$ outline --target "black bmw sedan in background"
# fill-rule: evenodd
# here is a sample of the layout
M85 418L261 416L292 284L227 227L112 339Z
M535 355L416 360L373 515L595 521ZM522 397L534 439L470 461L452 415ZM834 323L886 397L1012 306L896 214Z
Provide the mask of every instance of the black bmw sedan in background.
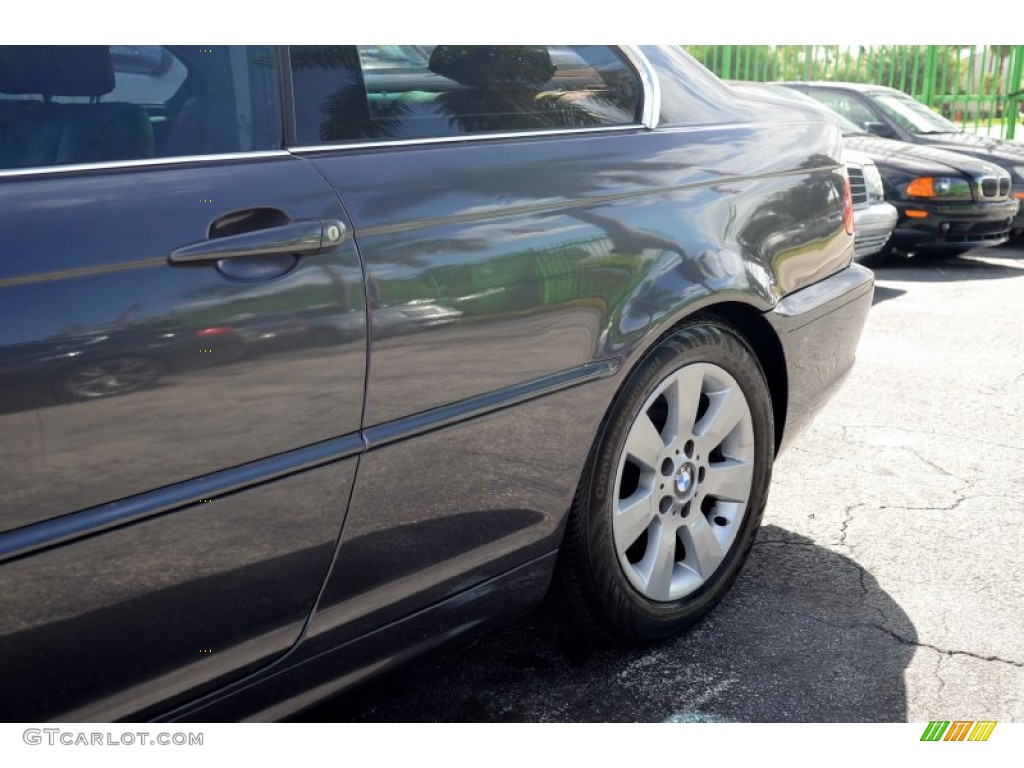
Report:
M987 164L997 166L1010 175L1014 198L1024 201L1024 145L1017 142L968 133L949 120L902 91L882 86L843 82L794 82L785 84L810 96L847 118L865 132L881 137L967 155ZM1014 235L1024 234L1024 209L1015 217L1011 226Z
M882 178L885 199L899 211L896 228L884 249L861 260L868 266L879 266L895 251L908 253L955 255L974 248L998 245L1009 240L1018 214L1019 202L1012 194L1011 176L998 166L964 154L880 137L863 130L844 114L783 84L765 83L737 83L734 87L744 93L773 95L824 109L840 126L845 148L863 153L873 160Z

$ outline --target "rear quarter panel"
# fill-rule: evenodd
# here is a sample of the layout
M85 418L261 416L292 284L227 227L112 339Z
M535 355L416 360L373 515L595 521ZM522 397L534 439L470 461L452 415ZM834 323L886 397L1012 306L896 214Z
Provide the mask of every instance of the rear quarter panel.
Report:
M370 357L364 427L370 450L363 456L336 562L301 651L311 655L555 550L584 464L615 393L646 350L685 316L728 300L768 312L780 298L840 270L852 259L853 239L842 227L843 187L840 134L830 121L780 105L747 103L720 84L710 93L699 75L693 89L665 95L664 127L602 133L485 139L461 143L327 148L305 154L337 189L351 217L367 280ZM547 395L546 380L559 375L571 390ZM684 60L662 74L677 78ZM611 363L595 376L590 365Z

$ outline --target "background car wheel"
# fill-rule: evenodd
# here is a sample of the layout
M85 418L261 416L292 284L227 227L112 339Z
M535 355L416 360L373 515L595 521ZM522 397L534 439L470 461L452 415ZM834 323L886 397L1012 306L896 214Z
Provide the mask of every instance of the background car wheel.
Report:
M571 621L589 634L633 642L653 641L671 636L693 625L714 607L734 581L750 549L766 503L774 451L774 425L769 392L758 360L744 341L729 327L713 322L697 322L679 329L652 351L632 375L618 397L586 469L573 504L552 587L552 600Z
M95 399L126 394L154 384L162 373L160 366L155 362L144 358L134 357L124 357L105 360L88 364L75 369L66 377L64 387L74 397L84 399Z

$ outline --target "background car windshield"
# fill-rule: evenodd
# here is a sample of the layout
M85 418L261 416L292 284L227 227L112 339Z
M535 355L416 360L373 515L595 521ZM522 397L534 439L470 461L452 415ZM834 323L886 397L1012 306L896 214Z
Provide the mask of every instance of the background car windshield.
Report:
M875 94L874 100L883 113L902 128L913 133L954 133L959 131L955 124L934 112L925 105L907 96L886 94Z
M831 103L827 103L824 99L818 99L783 86L772 86L768 86L773 94L779 95L819 109L824 109L839 125L841 131L844 136L859 135L865 135L865 131L852 120L835 108Z

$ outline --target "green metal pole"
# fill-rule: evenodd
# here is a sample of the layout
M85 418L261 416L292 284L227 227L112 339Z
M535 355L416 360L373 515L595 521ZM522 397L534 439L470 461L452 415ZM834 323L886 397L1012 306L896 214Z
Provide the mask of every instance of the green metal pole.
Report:
M945 102L944 98L947 94L947 64L949 57L947 52L943 52L941 59L942 60L941 73L941 83L940 90L943 98L940 101L940 113ZM952 114L952 107L951 109L951 116Z
M731 60L732 46L723 46L722 51L722 72L721 77L724 79L731 79Z
M915 98L919 98L920 94L917 83L920 66L920 50L915 46L913 49L913 70L911 78L911 87L908 92L912 96Z
M953 106L953 117L955 121L957 111L961 111L961 124L964 120L964 116L963 111L958 109L957 105L960 103L961 87L962 61L961 48L955 47L956 67L955 79L953 85L953 93L954 97Z
M922 100L929 106L934 107L934 103L937 57L937 46L929 45L926 49L925 67Z
M975 133L980 128L982 104L988 100L984 98L987 94L987 89L985 86L985 79L987 72L988 46L982 46L981 77L978 99L978 108L976 112L975 125ZM988 120L990 128L991 122L991 113L989 110Z
M970 114L971 108L971 96L975 86L973 82L975 67L974 63L975 59L975 47L971 46L969 53L966 73L966 77L964 81L963 102L964 106L963 113L963 127L965 131L968 129L968 124L971 118Z
M1006 85L1007 93L1019 93L1021 89L1022 69L1024 69L1024 46L1020 45L1014 47L1012 54L1011 74ZM1015 136L1015 130L1017 125L1020 100L1020 96L1015 96L1007 100L1006 109L1010 111L1006 132L1006 138L1013 140Z

